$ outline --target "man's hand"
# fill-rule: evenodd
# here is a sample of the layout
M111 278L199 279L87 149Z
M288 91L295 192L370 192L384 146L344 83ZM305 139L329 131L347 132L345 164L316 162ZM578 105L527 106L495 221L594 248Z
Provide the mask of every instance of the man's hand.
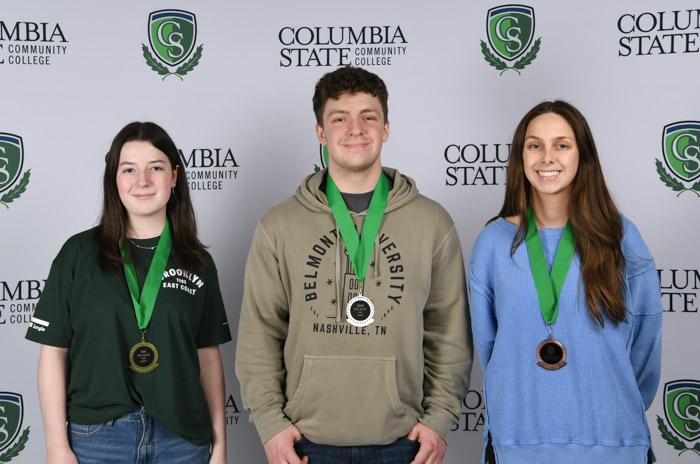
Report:
M407 436L408 439L420 442L420 448L415 458L411 464L441 464L443 460L446 450L446 443L438 434L428 427L418 421L413 427Z
M308 463L308 457L301 458L295 453L294 444L302 438L302 434L296 426L292 424L268 440L264 445L266 456L269 464L304 464ZM443 456L444 454L444 445L443 447Z

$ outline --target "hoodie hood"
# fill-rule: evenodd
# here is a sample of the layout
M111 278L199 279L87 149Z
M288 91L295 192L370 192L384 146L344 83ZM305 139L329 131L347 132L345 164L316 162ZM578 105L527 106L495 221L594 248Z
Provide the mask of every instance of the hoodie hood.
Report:
M295 196L299 202L311 211L324 213L333 214L325 192L320 188L328 172L327 168L306 177L296 191ZM412 178L401 174L396 169L381 167L392 186L388 194L387 205L384 212L386 214L405 205L418 196L419 192L415 182ZM335 249L336 276L335 280L336 288L336 301L343 301L341 296L342 290L339 284L341 280L341 258L340 254L342 249L339 244L342 239L339 232L339 238L336 242ZM360 231L367 212L366 210L358 213L350 212L351 217ZM373 251L376 263L381 262L378 258L379 248L379 233L375 239ZM339 303L336 307L336 322L341 322L343 309ZM377 264L373 270L375 278L381 273Z
M301 204L312 211L332 214L326 195L320 188L329 170L326 168L318 172L310 175L305 178L295 192L295 196ZM401 207L419 195L418 189L414 180L407 176L400 174L398 170L385 167L381 167L384 173L392 185L388 198L385 214ZM367 211L358 213L350 213L353 217L356 215L365 216Z

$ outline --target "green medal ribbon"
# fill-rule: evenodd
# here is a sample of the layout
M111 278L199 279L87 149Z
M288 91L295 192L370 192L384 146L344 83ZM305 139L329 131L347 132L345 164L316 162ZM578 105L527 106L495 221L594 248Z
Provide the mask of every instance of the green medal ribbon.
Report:
M559 302L559 297L573 257L575 245L571 223L567 220L555 257L550 276L547 266L532 207L528 205L528 228L526 239L531 269L535 284L540 307L543 318L547 325L551 327L557 318Z
M346 205L338 188L328 172L327 179L326 194L336 222L347 249L352 264L359 282L363 282L370 261L375 240L378 234L385 208L387 204L389 189L389 183L384 173L382 172L373 193L362 230L361 239L359 236Z
M157 246L145 280L141 294L139 295L139 291L138 282L133 262L129 261L124 263L124 269L134 308L139 329L144 330L148 325L151 319L156 299L167 263L171 248L172 240L168 218L166 218L164 229ZM121 255L125 260L128 260L128 253L122 246L121 239L119 244Z

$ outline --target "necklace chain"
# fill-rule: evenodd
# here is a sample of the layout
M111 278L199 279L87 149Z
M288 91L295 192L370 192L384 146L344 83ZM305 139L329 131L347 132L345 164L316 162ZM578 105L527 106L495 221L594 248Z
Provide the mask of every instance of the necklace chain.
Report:
M153 250L157 248L157 245L148 247L144 246L141 246L136 243L131 239L128 239L133 245L140 249L151 250Z

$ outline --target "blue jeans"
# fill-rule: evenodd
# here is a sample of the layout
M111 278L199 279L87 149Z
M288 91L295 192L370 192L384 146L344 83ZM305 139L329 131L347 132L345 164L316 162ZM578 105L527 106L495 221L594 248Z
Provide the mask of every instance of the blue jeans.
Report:
M93 425L68 424L69 430L68 436L70 445L80 464L208 464L210 446L197 446L185 440L178 435L167 430L141 408L105 423Z
M295 445L295 450L299 457L309 456L309 464L410 464L414 459L421 445L416 441L410 440L405 437L400 438L393 443L386 445L354 446L337 446L316 444L303 437Z

